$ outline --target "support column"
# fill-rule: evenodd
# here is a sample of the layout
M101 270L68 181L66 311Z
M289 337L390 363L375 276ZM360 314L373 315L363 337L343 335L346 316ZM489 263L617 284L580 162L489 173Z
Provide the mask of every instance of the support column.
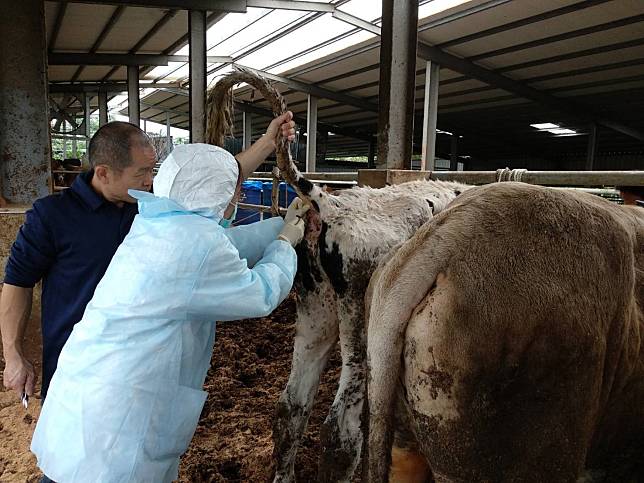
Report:
M424 99L423 132L421 163L420 170L435 170L436 131L437 125L438 95L440 66L434 62L426 61L426 73Z
M458 138L457 134L452 134L451 139L450 162L450 170L457 171L458 157Z
M170 113L166 111L166 156L168 155L172 152L173 148L172 141L171 132Z
M305 172L316 172L317 141L317 119L318 115L317 106L317 98L309 94L308 96L307 115L307 144L306 165Z
M587 151L587 155L585 169L588 170L593 170L594 168L595 157L597 148L597 131L598 129L597 124L593 123L590 127L589 134Z
M84 113L85 133L84 133L88 143L91 136L90 122L91 106L91 95L85 92L84 99Z
M128 66L127 69L128 93L128 106L129 122L138 126L140 125L140 110L139 87L139 79L138 77L139 73L138 66Z
M200 143L205 141L205 106L206 84L206 11L201 11L191 10L189 13L189 90L190 100L189 104L190 118L190 143Z
M37 199L51 192L50 142L49 135L49 109L47 96L46 59L47 52L44 19L44 2L40 0L26 0L12 3L10 10L0 15L0 110L0 207L7 203L20 204L30 204Z
M99 113L99 127L102 126L108 122L108 107L107 105L108 101L107 96L107 92L100 91L98 95Z
M412 152L415 81L415 72L417 40L418 3L407 0L382 0L382 18L380 62L378 145L378 167L392 169L410 169Z
M243 132L242 136L243 138L243 142L242 149L245 150L249 148L251 144L252 126L251 113L243 112Z

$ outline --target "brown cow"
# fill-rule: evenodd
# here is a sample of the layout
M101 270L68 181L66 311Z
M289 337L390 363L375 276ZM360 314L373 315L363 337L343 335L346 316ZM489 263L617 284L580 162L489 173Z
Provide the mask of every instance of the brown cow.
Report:
M618 206L595 196L514 183L501 183L468 190L381 264L372 279L367 298L368 327L369 481L374 483L388 480L393 419L407 420L437 481L510 481L569 482L583 477L601 481L644 481L644 250L644 208Z

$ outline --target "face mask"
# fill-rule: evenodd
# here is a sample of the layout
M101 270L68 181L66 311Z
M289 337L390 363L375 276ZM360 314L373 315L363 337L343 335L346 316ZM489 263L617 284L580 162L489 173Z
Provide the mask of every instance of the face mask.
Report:
M236 216L238 207L236 203L234 209L234 210L230 218L222 218L219 223L223 228L229 228L234 220Z

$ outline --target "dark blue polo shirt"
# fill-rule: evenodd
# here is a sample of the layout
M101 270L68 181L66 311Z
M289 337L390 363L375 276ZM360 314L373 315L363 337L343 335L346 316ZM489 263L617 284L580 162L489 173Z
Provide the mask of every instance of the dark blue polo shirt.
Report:
M12 247L6 268L4 282L11 285L31 288L42 278L42 307L41 318L43 342L43 360L42 393L44 397L56 367L59 355L75 324L81 320L86 306L92 297L95 289L105 272L116 250L128 232L137 211L137 204L125 204L122 209L107 201L93 190L90 184L93 172L78 175L71 188L62 192L39 199L27 213L25 221Z

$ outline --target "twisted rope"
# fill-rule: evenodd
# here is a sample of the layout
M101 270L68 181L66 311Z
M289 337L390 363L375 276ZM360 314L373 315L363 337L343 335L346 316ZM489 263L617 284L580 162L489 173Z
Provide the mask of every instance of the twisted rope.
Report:
M498 169L496 173L497 175L497 182L514 181L521 182L523 175L529 170L525 169L513 169L505 168L503 169Z

